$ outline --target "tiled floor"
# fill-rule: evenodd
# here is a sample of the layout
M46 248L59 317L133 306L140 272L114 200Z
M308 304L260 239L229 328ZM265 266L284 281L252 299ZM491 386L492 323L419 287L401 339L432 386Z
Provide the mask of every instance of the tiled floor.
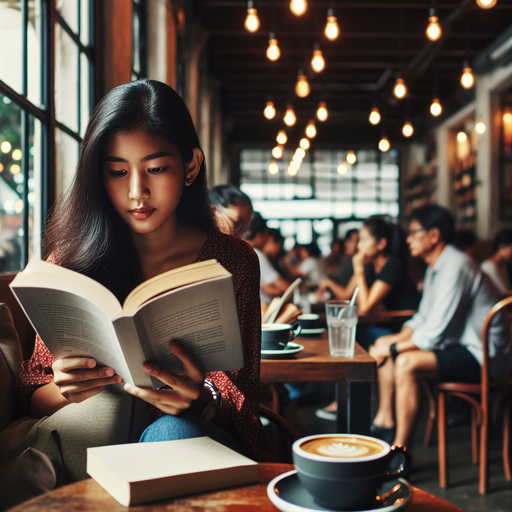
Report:
M490 492L482 497L478 492L478 466L471 465L470 428L469 423L449 428L449 465L450 485L449 489L440 489L438 482L438 469L437 446L435 442L428 448L424 447L422 443L424 432L425 422L422 418L419 423L415 441L412 447L413 467L410 478L412 484L455 504L469 512L512 512L512 483L504 478L501 454L501 432L498 428L491 436L490 478ZM335 432L334 423L319 419L315 415L315 410L320 406L325 406L329 401L327 397L314 405L295 405L287 408L285 413L287 417L296 428L301 436L324 432Z

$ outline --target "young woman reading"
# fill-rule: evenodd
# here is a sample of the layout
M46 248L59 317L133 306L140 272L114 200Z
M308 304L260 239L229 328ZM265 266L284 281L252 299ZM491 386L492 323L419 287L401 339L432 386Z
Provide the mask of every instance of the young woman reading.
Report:
M125 384L125 391L153 405L155 421L144 432L141 441L153 441L187 438L207 435L260 461L274 460L272 447L259 419L259 395L260 335L258 259L247 243L218 231L208 197L204 158L190 114L179 95L167 85L153 80L142 79L118 87L107 94L93 111L82 145L74 181L66 198L57 204L50 217L44 240L44 253L49 261L92 277L107 287L122 301L136 285L163 272L195 262L215 258L232 274L245 360L244 367L234 371L205 374L191 355L177 343L171 342L171 349L184 363L185 373L181 376L165 371L153 364L146 363L143 368L147 374L157 377L172 389L151 390ZM50 415L70 403L83 401L99 393L107 386L122 382L112 368L98 367L95 360L87 357L54 360L41 339L37 338L32 358L22 364L18 388L28 410L36 417Z

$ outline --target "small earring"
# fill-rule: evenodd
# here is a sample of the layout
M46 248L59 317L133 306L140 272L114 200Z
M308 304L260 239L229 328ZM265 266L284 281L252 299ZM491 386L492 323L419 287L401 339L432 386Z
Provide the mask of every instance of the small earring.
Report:
M193 180L191 179L193 178L187 178L186 182L189 184L191 184Z

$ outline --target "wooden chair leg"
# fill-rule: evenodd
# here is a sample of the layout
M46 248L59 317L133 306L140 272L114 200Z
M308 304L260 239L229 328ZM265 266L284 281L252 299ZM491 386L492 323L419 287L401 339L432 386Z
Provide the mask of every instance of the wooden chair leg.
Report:
M438 412L437 416L438 430L438 452L439 474L439 484L441 488L446 488L448 484L448 475L447 466L448 462L447 443L447 430L445 402L446 395L443 391L439 391L438 396Z
M480 456L479 479L479 494L487 494L488 488L488 446L489 424L489 412L484 410L483 413L482 423L480 429Z
M477 418L477 414L476 410L472 406L471 411L471 427L472 449L472 462L475 466L478 462L478 431Z
M436 418L436 400L433 392L431 388L426 381L422 381L423 386L429 400L429 412L423 445L427 447L430 445L433 430Z
M506 403L506 406L504 410L503 427L503 455L504 472L507 480L512 480L510 461L510 433L511 423L510 423L512 404L512 397L510 397Z

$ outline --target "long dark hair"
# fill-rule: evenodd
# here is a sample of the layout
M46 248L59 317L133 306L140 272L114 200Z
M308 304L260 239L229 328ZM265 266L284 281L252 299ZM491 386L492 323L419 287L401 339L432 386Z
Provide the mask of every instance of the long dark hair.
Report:
M392 254L392 245L393 231L390 225L383 218L379 217L370 217L365 221L363 225L367 228L371 235L371 236L375 238L378 244L382 239L386 240L386 244L382 252L383 254L387 255Z
M76 171L72 185L65 197L58 201L50 213L43 241L43 253L46 258L52 254L58 264L94 278L106 286L121 300L143 279L143 273L129 228L113 207L104 187L102 177L102 158L104 145L109 136L141 129L151 134L163 137L178 148L184 163L191 162L194 148L200 146L193 122L186 106L180 96L170 86L154 80L141 79L117 87L104 96L93 111L82 143ZM211 210L207 189L206 167L204 159L199 172L192 185L185 187L176 212L179 222L196 226L207 232L215 231L216 227Z

